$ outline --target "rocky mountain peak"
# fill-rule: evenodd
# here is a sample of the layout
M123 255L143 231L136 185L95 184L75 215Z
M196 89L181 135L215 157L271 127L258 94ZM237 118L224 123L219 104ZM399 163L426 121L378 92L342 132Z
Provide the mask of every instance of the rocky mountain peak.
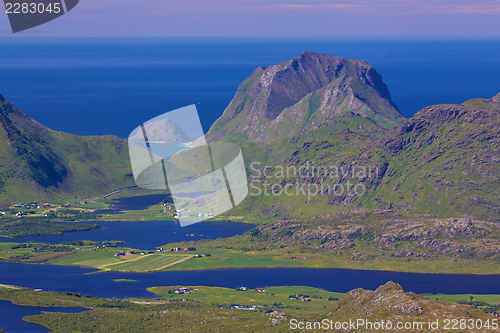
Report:
M318 132L318 126L324 125L319 132L326 131L331 133L338 127L350 127L345 125L340 126L332 119L341 116L353 116L365 118L365 126L371 127L375 125L382 128L392 128L404 119L391 100L390 94L380 75L374 67L363 61L351 60L339 57L306 51L294 58L266 68L259 67L241 84L235 96L220 118L215 122L208 134L212 141L226 138L262 141L309 131Z

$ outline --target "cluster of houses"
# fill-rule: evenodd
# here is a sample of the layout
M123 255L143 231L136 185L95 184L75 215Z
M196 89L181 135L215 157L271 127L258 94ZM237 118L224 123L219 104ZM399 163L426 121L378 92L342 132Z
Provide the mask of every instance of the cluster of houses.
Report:
M310 297L303 295L299 296L289 296L289 299L292 300L301 300L303 302L310 302L312 301Z
M123 252L125 251L121 251L114 254L115 257L116 255L116 257L128 255L135 254L135 252L133 251Z
M174 216L174 218L180 218L182 217L182 213L184 212L188 212L190 210L188 209L181 209L177 210L173 212Z
M20 204L17 204L12 207L17 208L34 209L49 208L51 207L49 203L42 204L32 203L28 204L24 203Z
M204 214L199 213L198 215L197 213L197 217L201 218L203 217L207 218L209 217L213 217L213 214L212 213Z
M164 208L164 212L166 213L173 208L172 207L170 204L165 203L162 205Z
M175 218L179 219L183 217L183 213L185 212L189 212L191 210L187 209L178 209L180 210L175 210L173 211L174 217ZM196 216L199 218L208 218L213 217L213 214L211 213L201 214L203 213L199 213L192 216ZM168 207L172 207L170 206L166 206L164 209L165 214L167 211L168 213Z
M236 288L237 291L247 291L248 289L248 288L243 286L243 287ZM259 292L265 292L265 289L263 288L257 288L256 290Z
M189 294L193 292L197 292L198 290L199 289L194 289L192 290L188 288L184 287L182 287L174 291L174 293L179 294Z
M179 247L175 247L175 248L168 249L160 248L156 250L159 252L164 252L166 251L175 252L194 251L197 249L193 247L183 248Z
M14 208L26 208L24 209L38 208L38 209L42 208L41 206L36 204L37 203L27 204L24 203L20 204L14 205Z
M107 243L105 244L98 245L95 247L100 248L113 247L117 247L117 245L115 244L111 244Z
M244 310L253 311L257 311L257 312L259 311L255 305L251 306L252 307L248 306L234 305L230 308L233 309Z

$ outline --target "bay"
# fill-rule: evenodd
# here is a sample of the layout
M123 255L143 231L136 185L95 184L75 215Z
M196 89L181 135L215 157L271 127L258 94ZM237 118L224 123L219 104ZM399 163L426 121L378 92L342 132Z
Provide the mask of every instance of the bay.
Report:
M203 239L211 239L231 237L246 232L256 226L251 224L226 221L202 222L183 227L177 222L171 221L151 221L129 222L114 222L89 222L87 223L100 225L101 229L66 233L62 235L31 236L11 238L0 237L0 242L16 242L20 243L32 241L57 244L65 242L70 242L78 240L106 241L121 240L126 242L126 246L136 249L147 250L152 250L160 246L170 243L184 241L195 241Z

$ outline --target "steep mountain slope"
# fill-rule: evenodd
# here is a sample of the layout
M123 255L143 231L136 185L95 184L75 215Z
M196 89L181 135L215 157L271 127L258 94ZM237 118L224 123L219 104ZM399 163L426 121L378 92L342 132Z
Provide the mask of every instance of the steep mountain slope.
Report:
M79 137L74 135L51 130L30 118L0 95L0 203L14 203L18 201L44 200L66 196L73 196L86 197L102 194L117 188L133 185L133 179L131 174L126 141L114 136L97 136Z
M500 169L500 104L490 99L475 99L462 104L430 106L421 110L412 118L376 139L353 132L347 129L335 132L321 140L313 138L298 142L286 137L277 141L243 144L250 183L250 196L230 214L236 215L249 213L259 220L290 216L309 216L356 208L383 209L393 209L401 212L430 213L442 218L469 216L482 220L491 221L500 221L499 179Z
M339 129L347 128L365 134L375 134L391 128L405 120L391 100L389 92L379 73L366 62L347 59L309 52L304 52L298 57L267 68L259 67L241 84L235 96L220 118L211 127L208 136L212 141L224 138L253 141L275 140L280 137L293 135L306 136L316 136L327 135Z

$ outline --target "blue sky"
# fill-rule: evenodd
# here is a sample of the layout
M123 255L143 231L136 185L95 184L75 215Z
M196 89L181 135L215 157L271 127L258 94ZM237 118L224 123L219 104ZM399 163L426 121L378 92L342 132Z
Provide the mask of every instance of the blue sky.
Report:
M24 36L222 36L419 36L473 36L500 37L500 0L434 0L399 1L395 0L370 0L338 1L318 0L314 1L298 0L121 0L80 0L79 5L69 13L51 22L15 35ZM0 15L0 35L5 36L12 35L6 15Z

